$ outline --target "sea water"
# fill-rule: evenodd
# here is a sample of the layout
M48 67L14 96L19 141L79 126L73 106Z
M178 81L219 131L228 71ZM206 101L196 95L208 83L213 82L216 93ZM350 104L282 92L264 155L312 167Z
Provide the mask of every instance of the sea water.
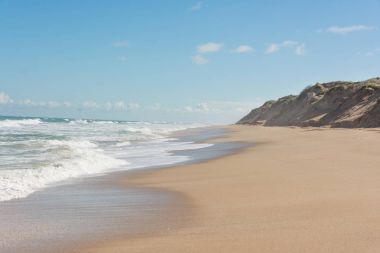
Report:
M114 121L41 118L4 117L0 116L0 201L4 201L26 197L34 192L56 184L66 182L70 179L121 170L126 170L154 166L162 166L187 161L189 157L172 153L174 151L205 148L212 144L201 144L188 141L181 141L169 136L173 131L202 126L198 124L161 123L143 122Z

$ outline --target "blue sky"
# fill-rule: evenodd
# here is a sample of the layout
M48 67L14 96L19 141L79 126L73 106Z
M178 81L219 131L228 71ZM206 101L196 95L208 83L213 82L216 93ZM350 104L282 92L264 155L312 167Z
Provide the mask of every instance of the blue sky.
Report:
M0 0L0 114L11 115L165 121L201 121L221 123L233 122L266 100L297 93L306 86L314 83L335 80L363 80L380 75L380 0L354 1L302 1L298 0L238 1L207 0L203 1L107 0L49 0Z

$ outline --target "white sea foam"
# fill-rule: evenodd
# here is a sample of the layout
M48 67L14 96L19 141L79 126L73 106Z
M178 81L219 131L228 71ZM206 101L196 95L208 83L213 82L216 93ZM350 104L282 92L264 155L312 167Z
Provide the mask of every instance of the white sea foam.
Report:
M117 170L124 170L152 166L166 165L186 161L189 157L182 155L173 155L172 151L204 148L210 144L197 144L189 142L181 142L167 136L172 132L200 125L188 125L161 123L106 121L57 119L17 119L4 117L0 122L0 201L26 197L34 192L64 180L74 178Z
M90 123L86 120L79 119L79 120L70 121L69 124L71 125L82 124L86 124Z
M58 156L60 159L44 166L33 168L34 167L19 169L0 170L0 201L8 200L12 199L25 197L37 190L47 186L52 183L75 177L103 172L115 167L128 164L126 161L114 158L107 155L93 143L86 141L68 141L50 140L45 143L51 148L52 152L59 152Z
M161 137L158 133L154 133L154 130L150 128L146 127L138 127L140 128L133 127L127 126L129 127L125 127L125 130L132 133L142 134L143 135L153 137ZM158 132L157 128L156 131Z
M125 142L120 142L115 145L115 146L120 147L130 146L131 144L131 142L129 141L123 141Z
M154 140L143 144L125 147L124 150L127 155L127 159L132 163L127 167L135 169L138 168L162 166L167 165L185 162L190 160L190 157L183 155L174 155L173 152L174 151L192 150L206 148L211 146L214 144L201 143L185 142L173 141L173 139L166 139L162 140Z
M117 124L117 122L111 121L95 121L92 123L99 124Z
M7 119L0 121L0 128L16 128L24 126L37 125L41 123L41 120L39 119L24 119L18 120L10 119Z

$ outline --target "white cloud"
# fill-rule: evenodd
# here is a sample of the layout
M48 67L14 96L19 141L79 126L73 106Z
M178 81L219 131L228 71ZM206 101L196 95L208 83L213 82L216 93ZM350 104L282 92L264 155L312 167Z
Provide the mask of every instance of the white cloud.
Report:
M29 99L24 99L26 100L21 100L17 103L20 105L29 106L36 106L36 103Z
M162 107L160 103L156 103L154 104L149 108L152 110L157 111L161 109Z
M115 110L124 111L128 111L141 108L139 107L141 106L137 103L127 103L121 100L120 101L112 102L106 102L104 106L104 108L108 111Z
M190 106L187 106L183 109L187 112L192 112L193 110L194 109Z
M239 46L233 50L233 52L238 53L248 53L253 51L253 48L247 45L241 45Z
M121 110L127 110L127 106L125 102L123 101L118 101L113 104L114 109Z
M190 11L198 11L203 7L203 3L201 2L197 2L197 3L193 5L190 9Z
M62 104L56 101L48 101L47 103L46 101L46 106L50 108L54 108L62 106L60 105Z
M99 108L99 106L96 102L92 101L86 101L82 103L83 107L88 108Z
M280 43L273 43L269 45L266 51L267 54L272 54L280 51L280 49L285 48L293 49L295 54L299 56L302 56L306 54L306 51L305 44L297 41L287 40L284 41Z
M266 53L271 54L279 51L280 47L278 44L274 43L273 43L269 45L266 51Z
M53 108L64 107L69 108L67 107L72 107L72 103L67 101L64 101L64 102L49 100L51 101L34 101L30 99L23 99L25 100L20 100L16 102L14 102L14 105L18 106L27 107L43 107L51 109Z
M206 64L208 63L208 59L201 55L202 54L199 54L192 56L191 59L194 64L201 65Z
M206 112L210 111L210 108L208 104L206 103L199 103L197 106L197 108L199 111Z
M198 54L191 56L191 59L194 64L200 65L205 64L209 62L208 59L203 56L203 54L208 53L214 53L220 51L223 45L219 43L209 42L198 46L197 47L196 51L197 49Z
M342 34L342 35L354 32L365 31L373 30L377 28L373 26L359 25L353 25L351 26L333 26L329 27L323 31L325 31L331 33L338 34Z
M284 40L281 44L282 47L291 47L295 46L299 44L297 41L287 40L285 42Z
M199 103L194 106L187 106L182 109L185 112L191 113L214 114L242 115L245 114L262 104L262 98L257 98L252 100L254 101L252 102L227 101L212 101Z
M23 99L25 100L21 100L16 103L16 104L20 106L35 107L48 107L48 104L50 103L43 101L34 101L30 99ZM50 100L51 104L53 104L52 101L51 102Z
M10 97L10 96L3 92L0 92L0 105L3 104L3 105L13 103L13 101Z
M8 95L3 92L0 92L0 104L10 104L15 107L38 107L51 109L62 108L68 108L75 107L88 109L105 110L109 111L111 110L122 111L126 111L135 110L141 108L140 104L133 102L128 103L121 100L113 102L99 103L91 100L82 102L83 103L74 104L68 101L56 101L52 100L46 101L34 101L30 99L26 99L15 101L11 99ZM160 105L156 105L157 107Z
M305 49L305 45L304 44L300 44L296 46L295 51L296 54L301 56L305 55L306 51Z
M50 108L63 107L71 107L72 105L72 103L67 101L62 102L58 101L48 101L47 103L46 101L46 106Z
M209 43L204 44L200 45L197 47L197 51L200 53L207 53L216 52L220 51L223 45L220 43L209 42Z
M123 40L119 41L116 41L112 43L112 46L117 48L128 47L129 44L127 40Z
M106 102L104 106L107 111L113 110L112 109L113 107L113 103L111 102Z
M210 109L209 112L220 113L236 114L238 115L247 113L254 108L259 106L262 102L262 98L256 98L251 100L253 101L251 102L230 101L211 101L207 103Z

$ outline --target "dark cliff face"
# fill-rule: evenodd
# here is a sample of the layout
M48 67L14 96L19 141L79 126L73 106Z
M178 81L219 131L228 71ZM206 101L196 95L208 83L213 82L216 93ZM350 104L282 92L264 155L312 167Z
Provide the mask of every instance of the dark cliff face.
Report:
M358 127L368 128L369 127L380 127L380 77L361 82L333 82L321 84L318 83L305 89L297 96L287 96L274 101L269 101L260 107L253 110L247 115L237 122L237 124L258 124L268 126L320 126L343 127L351 128Z

